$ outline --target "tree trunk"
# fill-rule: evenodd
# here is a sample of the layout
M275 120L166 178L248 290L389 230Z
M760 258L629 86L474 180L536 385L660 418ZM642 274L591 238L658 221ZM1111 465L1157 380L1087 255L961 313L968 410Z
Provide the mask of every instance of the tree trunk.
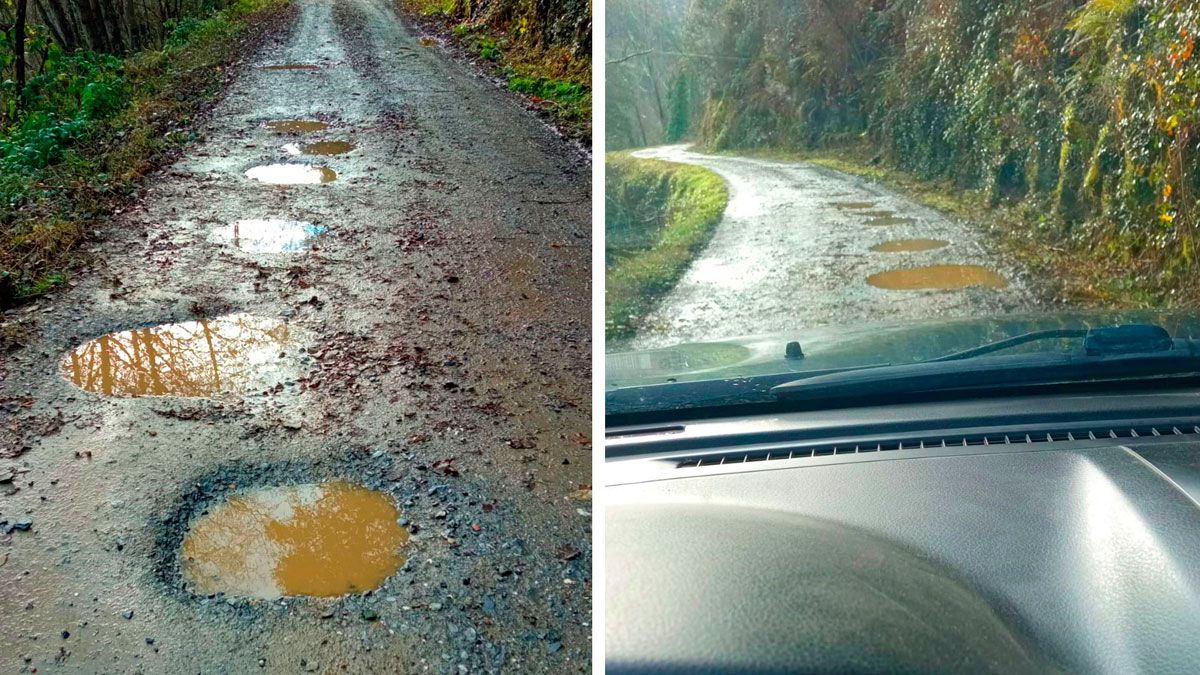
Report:
M66 8L61 4L62 0L34 0L39 15L47 25L54 39L64 50L69 52L79 47L79 37L74 28L74 24L69 16Z
M26 82L26 68L25 47L27 0L16 0L16 16L13 29L14 61L16 89L16 106L19 111L23 106L23 92Z

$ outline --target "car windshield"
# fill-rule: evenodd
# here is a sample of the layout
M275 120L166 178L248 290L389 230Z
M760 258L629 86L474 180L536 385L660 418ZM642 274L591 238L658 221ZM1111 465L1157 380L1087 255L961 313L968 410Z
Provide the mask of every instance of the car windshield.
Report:
M609 0L606 23L605 352L610 411L666 410L705 404L696 382L738 383L745 402L757 402L794 377L921 362L1043 331L1064 331L980 352L978 359L1025 353L1075 352L1108 358L1085 345L1090 330L1133 325L1160 327L1168 341L1116 338L1122 352L1192 349L1186 338L1200 335L1192 316L1200 294L1197 229L1200 224L1200 4L1173 0L841 0Z

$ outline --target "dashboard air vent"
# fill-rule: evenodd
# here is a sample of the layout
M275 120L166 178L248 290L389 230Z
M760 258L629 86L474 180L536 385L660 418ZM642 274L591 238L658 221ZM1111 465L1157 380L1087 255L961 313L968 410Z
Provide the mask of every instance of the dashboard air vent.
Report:
M958 447L1020 444L1024 445L1063 442L1170 436L1200 436L1200 425L1188 424L1159 424L1144 426L1122 426L1091 428L1079 428L965 435L942 437L915 436L899 439L860 441L835 444L790 445L785 448L731 453L724 453L690 457L677 461L677 468L691 468L840 455Z

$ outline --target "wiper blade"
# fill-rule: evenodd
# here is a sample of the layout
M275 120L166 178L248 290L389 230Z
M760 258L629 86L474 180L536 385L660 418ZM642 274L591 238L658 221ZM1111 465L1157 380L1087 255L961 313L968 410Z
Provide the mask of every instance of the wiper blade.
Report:
M790 401L808 401L872 397L893 398L906 395L961 391L966 392L1016 386L1032 386L1145 378L1200 372L1200 350L1195 342L1186 339L1161 341L1165 331L1158 327L1124 326L1090 331L1085 335L1085 349L1075 352L1055 352L994 356L984 359L958 355L933 361L826 375L785 383L773 388L772 393L778 398ZM971 350L979 355L990 351Z

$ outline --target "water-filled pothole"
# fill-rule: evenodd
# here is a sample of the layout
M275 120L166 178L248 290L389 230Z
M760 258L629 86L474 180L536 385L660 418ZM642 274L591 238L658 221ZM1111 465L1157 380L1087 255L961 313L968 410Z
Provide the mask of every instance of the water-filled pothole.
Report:
M841 210L865 210L875 208L876 203L872 202L856 201L849 201L847 202L831 202L830 205Z
M283 146L283 150L289 154L294 155L310 155L329 156L345 154L355 149L356 146L352 143L345 141L317 141L317 142L301 144L297 143L290 143Z
M283 351L290 347L291 339L288 325L282 321L245 315L233 315L222 318L170 324L113 333L87 342L65 355L59 365L64 377L83 390L109 396L132 397L155 396L202 397L245 391L251 387L277 383L286 377L279 363Z
M870 249L872 252L890 253L917 252L935 250L948 247L949 241L928 239L904 239L886 242L875 246Z
M266 165L260 165L247 170L245 174L248 178L261 182L280 185L311 184L329 183L337 179L337 173L326 166L290 163L277 163Z
M878 215L871 217L866 221L866 225L871 226L891 226L911 224L915 223L916 219L902 216L898 216L894 215Z
M891 270L870 276L866 281L873 286L890 290L941 290L960 289L975 286L995 288L1004 288L1009 284L1004 277L989 269L978 265L938 265L926 267Z
M274 120L265 122L266 128L276 132L292 134L299 134L315 132L325 130L331 126L328 123L317 120Z
M325 483L263 488L231 495L195 519L183 540L180 553L180 569L185 582L192 591L203 596L218 593L244 598L273 599L298 595L330 597L376 589L405 563L402 551L409 539L408 532L398 524L399 515L395 501L389 495L346 482Z
M212 238L217 241L230 244L239 249L253 253L289 253L303 250L308 239L324 232L325 228L308 222L278 219L245 219L212 230Z
M305 71L319 70L322 66L314 64L279 64L275 65L262 66L262 70L273 71L307 70Z

